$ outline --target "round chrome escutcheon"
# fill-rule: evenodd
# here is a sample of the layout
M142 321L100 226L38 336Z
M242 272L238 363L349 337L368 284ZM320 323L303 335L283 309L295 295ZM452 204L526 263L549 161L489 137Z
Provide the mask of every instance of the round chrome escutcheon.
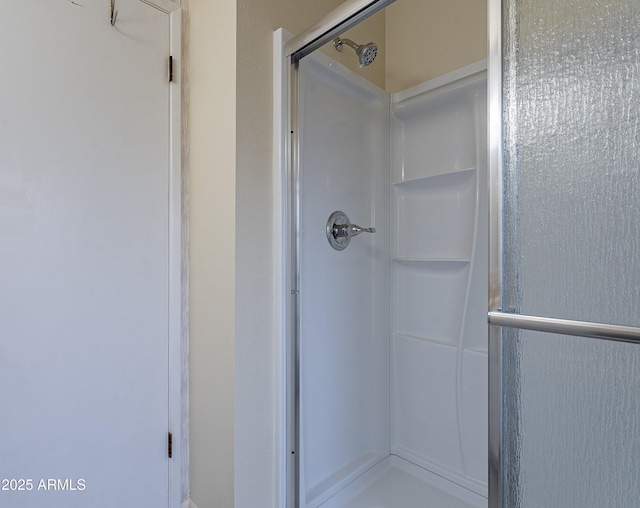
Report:
M350 221L347 215L341 211L335 211L328 218L326 226L326 233L328 241L332 248L340 251L345 249L348 245L351 239L351 236L338 236L338 231L350 226Z

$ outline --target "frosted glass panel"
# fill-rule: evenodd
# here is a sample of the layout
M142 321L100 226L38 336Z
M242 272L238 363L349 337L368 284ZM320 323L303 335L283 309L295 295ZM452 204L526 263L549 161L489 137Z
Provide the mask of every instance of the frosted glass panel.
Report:
M640 326L640 147L640 2L636 0L506 0L504 18L505 190L504 309L527 314Z
M509 329L504 329L504 384L510 389L505 391L503 427L503 506L511 508L574 508L597 507L638 508L640 496L640 351L638 345Z
M640 30L640 1L630 0L505 0L503 17L504 49L504 184L503 307L506 312L640 326ZM503 329L503 506L511 508L638 507L640 486L640 346L582 338Z

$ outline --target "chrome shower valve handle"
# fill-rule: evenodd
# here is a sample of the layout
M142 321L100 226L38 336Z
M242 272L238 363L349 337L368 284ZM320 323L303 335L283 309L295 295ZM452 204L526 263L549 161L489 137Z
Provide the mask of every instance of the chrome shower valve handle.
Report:
M375 227L364 228L351 223L347 215L343 212L339 211L335 211L330 216L327 222L326 229L327 238L331 246L336 250L344 250L348 245L352 237L354 237L362 233L376 233Z

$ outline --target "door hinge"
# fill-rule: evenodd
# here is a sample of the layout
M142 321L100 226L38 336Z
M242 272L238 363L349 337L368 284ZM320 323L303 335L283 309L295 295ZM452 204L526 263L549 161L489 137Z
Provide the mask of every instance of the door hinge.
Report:
M169 56L169 62L168 66L169 72L169 82L173 82L173 57L171 56Z
M168 458L172 458L172 434L170 431L168 434L168 440L167 445L168 445L167 449L168 453Z

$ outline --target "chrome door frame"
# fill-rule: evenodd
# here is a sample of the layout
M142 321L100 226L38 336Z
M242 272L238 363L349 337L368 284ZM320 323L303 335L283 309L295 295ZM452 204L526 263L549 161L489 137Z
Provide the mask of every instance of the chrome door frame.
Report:
M488 133L489 230L489 263L488 312L502 308L502 194L503 172L502 89L502 0L488 0ZM488 501L489 508L502 508L501 470L502 418L502 352L501 331L500 327L489 324L488 367Z

